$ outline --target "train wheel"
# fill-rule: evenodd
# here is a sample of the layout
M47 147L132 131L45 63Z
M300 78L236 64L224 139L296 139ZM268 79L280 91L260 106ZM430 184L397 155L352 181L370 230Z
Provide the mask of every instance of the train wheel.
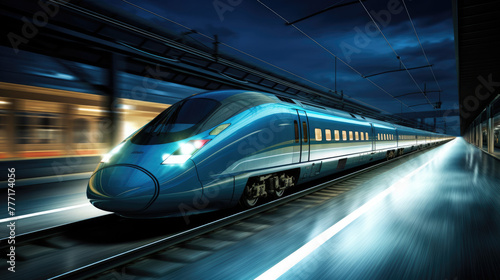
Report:
M283 195L285 191L285 189L282 189L278 190L274 190L272 193L272 197L276 199L279 198L281 198Z
M245 208L249 208L254 207L257 203L259 199L258 197L254 197L251 192L248 186L248 184L245 188L245 190L240 199L240 205L244 207Z

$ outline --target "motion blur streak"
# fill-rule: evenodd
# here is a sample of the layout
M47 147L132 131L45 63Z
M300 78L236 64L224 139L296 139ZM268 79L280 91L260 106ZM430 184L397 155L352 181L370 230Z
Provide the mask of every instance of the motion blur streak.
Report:
M12 217L10 218L0 219L0 223L23 219L26 218L37 216L48 214L65 211L83 207L87 206L91 206L91 204L87 203L83 204L71 206L51 210L43 211L35 213Z
M369 210L384 198L390 194L400 186L407 180L431 163L438 157L436 156L417 169L408 174L372 199L338 222L320 234L284 259L256 278L256 280L262 280L277 279L286 272L298 263L347 226Z

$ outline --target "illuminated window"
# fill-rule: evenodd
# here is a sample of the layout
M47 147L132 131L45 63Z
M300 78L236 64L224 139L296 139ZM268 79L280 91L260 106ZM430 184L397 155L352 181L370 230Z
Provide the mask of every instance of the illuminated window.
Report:
M329 129L325 129L325 135L326 141L330 141L332 140L331 135L331 130Z
M381 135L382 134L378 133L377 138L377 140L381 140Z
M355 134L355 140L358 141L359 141L359 132L356 131Z
M347 135L346 131L342 131L342 135L343 141L347 141Z
M315 128L315 137L316 141L322 141L322 130L318 128Z
M297 121L294 121L295 137L295 143L299 143L300 138L299 134L299 130L298 123Z
M22 144L46 144L63 143L63 120L60 115L56 114L38 113L18 113L16 116L17 125L16 138L17 143Z
M365 139L368 140L369 140L368 132L366 132L365 135Z
M360 134L361 138L361 141L364 141L364 134L362 131Z
M340 137L339 130L334 130L335 141L339 141L340 139Z
M349 140L352 141L353 139L353 132L351 131L349 131Z
M0 110L0 144L2 144L7 143L7 139L6 134L7 136L7 112L2 110Z
M76 143L88 143L93 139L89 139L89 135L91 135L90 130L90 124L88 120L83 118L78 118L73 121L73 131L74 129L73 136L73 142Z
M307 126L306 122L304 122L302 123L303 129L303 142L306 143L307 143L308 136L307 133Z

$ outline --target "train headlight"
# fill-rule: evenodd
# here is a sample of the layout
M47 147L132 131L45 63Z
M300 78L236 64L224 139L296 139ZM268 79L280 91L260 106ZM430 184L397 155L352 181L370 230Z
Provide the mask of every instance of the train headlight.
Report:
M165 154L162 158L163 160L162 164L166 165L171 164L182 164L192 157L191 156L204 146L210 140L192 140L182 144L173 154Z
M181 154L184 155L192 155L195 150L196 152L196 149L193 143L189 142L185 143L181 145L180 150Z
M123 142L114 148L108 153L103 156L101 160L102 163L108 163L113 155L114 155L119 152L121 148L125 145L125 142Z

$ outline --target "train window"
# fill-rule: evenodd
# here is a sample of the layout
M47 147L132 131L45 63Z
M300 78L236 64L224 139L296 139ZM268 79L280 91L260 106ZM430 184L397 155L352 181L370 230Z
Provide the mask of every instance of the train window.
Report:
M377 135L377 140L381 140L381 136L379 132Z
M79 118L74 120L73 125L73 143L88 143L92 142L92 139L90 139L91 132L89 120L83 118Z
M298 123L295 119L294 123L295 135L295 143L299 143L300 138L299 134L299 130Z
M332 140L331 135L331 130L329 129L325 129L325 135L326 141L330 141Z
M357 130L355 133L355 140L358 141L359 141L359 133Z
M347 135L346 131L342 131L342 135L343 141L347 141Z
M18 123L17 132L17 143L22 144L40 144L61 143L63 140L63 134L62 132L63 128L61 124L62 120L58 114L20 113L15 115Z
M316 141L322 141L322 130L318 128L315 128L315 137Z
M339 141L340 139L340 135L339 130L334 130L334 133L335 141Z
M232 124L229 123L224 123L226 124L222 124L213 129L209 134L210 135L218 135L222 132L228 127Z
M368 132L365 132L365 139L368 140L369 140L369 137Z
M360 134L361 138L361 141L364 141L364 134L362 131Z
M353 132L351 131L349 131L349 140L352 141L353 139Z
M0 144L3 144L7 142L7 136L6 138L7 132L7 127L6 123L7 117L7 112L2 110L0 110Z
M308 138L307 131L307 126L306 122L302 122L303 130L303 142L306 143Z
M215 100L204 98L189 98L174 104L160 114L150 122L138 133L130 140L135 144L145 145L152 144L168 143L185 139L195 134L214 112L222 110L215 110L220 107L221 103ZM232 113L229 111L222 114L226 115ZM210 128L214 126L212 124Z

